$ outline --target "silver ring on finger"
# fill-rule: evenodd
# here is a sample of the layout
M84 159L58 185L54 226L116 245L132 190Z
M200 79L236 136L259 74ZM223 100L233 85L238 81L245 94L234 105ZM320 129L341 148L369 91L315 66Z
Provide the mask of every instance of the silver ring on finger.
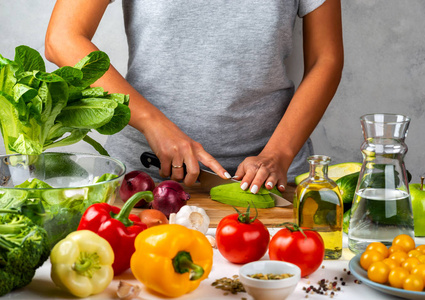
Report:
M181 168L184 166L178 165L172 165L172 168L177 168L175 169Z

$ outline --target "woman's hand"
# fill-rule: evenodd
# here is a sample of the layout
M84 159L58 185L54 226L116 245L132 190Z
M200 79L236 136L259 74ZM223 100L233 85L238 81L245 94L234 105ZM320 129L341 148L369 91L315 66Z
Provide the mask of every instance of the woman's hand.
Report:
M287 181L287 175L288 167L284 165L284 160L279 158L279 154L267 153L261 153L257 156L247 157L238 167L234 179L241 180L241 188L245 190L249 189L252 193L256 194L263 184L269 190L276 186L280 192L284 192Z
M195 183L199 175L200 170L199 166L199 162L209 168L221 177L228 179L232 176L221 166L219 162L206 151L204 149L201 144L193 140L183 132L173 123L161 113L158 112L154 118L154 121L147 122L145 118L142 131L146 138L151 148L159 159L161 163L160 175L163 177L171 177L171 179L178 181L182 180L186 186L190 186ZM186 167L186 174L184 174L183 163Z

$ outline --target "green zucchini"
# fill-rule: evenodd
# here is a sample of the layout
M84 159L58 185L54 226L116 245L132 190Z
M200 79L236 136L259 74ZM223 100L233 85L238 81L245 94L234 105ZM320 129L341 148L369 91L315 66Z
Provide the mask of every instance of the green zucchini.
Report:
M248 190L242 190L238 181L233 183L226 184L213 187L210 191L210 195L212 200L229 205L241 207L254 206L257 208L271 208L275 206L274 199L269 195L270 191L263 186L259 190L257 194L253 194ZM280 192L275 187L271 191L272 192L280 196L282 196Z
M354 198L357 184L360 172L354 172L356 173L349 174L342 177L336 180L336 184L338 185L343 202L344 206L344 212L348 210L351 206Z

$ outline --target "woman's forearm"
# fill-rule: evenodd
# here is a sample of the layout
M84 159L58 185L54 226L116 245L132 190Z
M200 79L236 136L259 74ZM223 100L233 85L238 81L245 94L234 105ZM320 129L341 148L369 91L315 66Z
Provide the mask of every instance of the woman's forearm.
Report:
M265 148L263 152L273 152L283 157L285 167L287 167L316 127L334 96L340 81L344 62L340 0L327 0L322 6L305 17L303 23L304 71L304 76L283 117Z
M304 78L297 90L292 100L278 126L263 151L267 152L271 151L277 153L285 158L285 163L288 168L292 160L316 127L326 110L335 93L341 78L342 63L338 61L325 61L318 61Z

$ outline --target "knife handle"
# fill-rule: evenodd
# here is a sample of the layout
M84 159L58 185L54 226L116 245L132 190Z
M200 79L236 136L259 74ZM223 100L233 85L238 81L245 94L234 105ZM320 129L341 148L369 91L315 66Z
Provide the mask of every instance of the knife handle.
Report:
M144 167L148 168L152 165L160 169L161 168L161 164L160 161L156 155L152 153L148 152L143 152L140 158L140 159Z
M149 152L145 152L141 155L140 159L144 167L148 168L151 166L157 167L159 169L161 168L161 164L159 158L153 153ZM186 166L187 165L183 164L184 175L185 177L187 173L186 170Z

